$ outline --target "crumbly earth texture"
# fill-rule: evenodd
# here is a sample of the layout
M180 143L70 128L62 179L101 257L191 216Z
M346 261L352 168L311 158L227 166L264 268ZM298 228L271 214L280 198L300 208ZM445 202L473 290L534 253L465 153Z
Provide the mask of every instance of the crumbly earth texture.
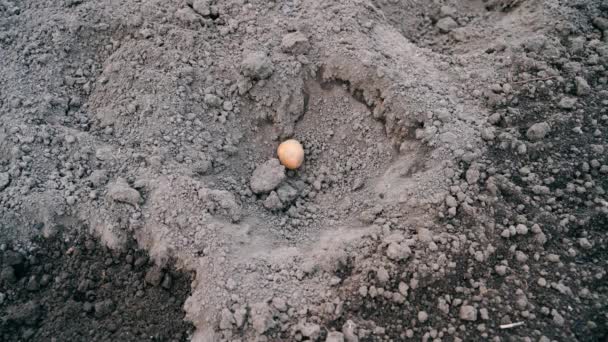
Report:
M136 249L132 240L124 251L109 250L89 236L78 236L76 231L58 238L38 240L25 245L2 246L0 261L1 269L0 302L3 309L0 315L0 341L105 341L116 340L125 341L148 340L171 341L187 341L193 329L192 325L184 321L183 304L190 291L191 275L177 271L169 265L162 268L149 259L144 251Z
M0 193L0 338L7 340L120 340L267 341L605 341L608 337L608 109L608 4L598 0L438 0L434 1L358 0L214 0L38 1L0 0ZM289 137L303 143L306 161L298 170L287 170L274 158L278 144Z

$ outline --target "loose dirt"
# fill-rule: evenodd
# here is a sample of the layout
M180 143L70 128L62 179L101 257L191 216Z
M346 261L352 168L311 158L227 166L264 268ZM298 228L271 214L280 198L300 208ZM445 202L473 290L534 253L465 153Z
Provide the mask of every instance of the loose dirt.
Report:
M608 306L606 232L608 225L608 6L601 1L512 0L420 1L220 0L122 1L118 2L79 0L25 2L0 0L0 238L0 338L7 340L74 340L317 341L487 340L500 341L604 341L608 336ZM279 142L292 138L303 143L305 162L298 170L287 170L275 159Z
M2 254L3 316L0 322L0 338L4 341L37 340L57 341L100 340L142 340L185 341L193 329L191 325L184 321L183 303L189 292L191 279L189 274L175 271L172 267L159 268L146 256L145 252L132 248L133 242L123 251L111 251L89 238L80 236L65 236L61 239L33 241L30 246L4 246Z

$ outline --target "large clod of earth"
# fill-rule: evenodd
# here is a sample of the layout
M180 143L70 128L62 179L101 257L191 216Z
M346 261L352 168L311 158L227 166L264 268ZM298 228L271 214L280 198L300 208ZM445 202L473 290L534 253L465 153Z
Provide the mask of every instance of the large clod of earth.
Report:
M0 4L0 341L130 341L146 339L207 342L282 341L604 341L608 336L608 28L608 6L602 1L511 0L361 1L172 0L168 1L12 0ZM304 146L305 162L296 170L285 169L275 155L279 143L294 138Z

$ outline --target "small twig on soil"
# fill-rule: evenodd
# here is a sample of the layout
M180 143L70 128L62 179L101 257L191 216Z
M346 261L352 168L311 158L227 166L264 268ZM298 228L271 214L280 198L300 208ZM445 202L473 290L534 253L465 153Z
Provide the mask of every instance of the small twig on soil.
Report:
M500 329L507 329L520 326L524 324L524 322L522 321L514 323L507 324L501 325L500 324Z
M551 76L547 77L541 78L536 78L520 81L512 83L515 85L520 84L524 84L529 82L538 81L543 81L552 79L558 77L556 76Z

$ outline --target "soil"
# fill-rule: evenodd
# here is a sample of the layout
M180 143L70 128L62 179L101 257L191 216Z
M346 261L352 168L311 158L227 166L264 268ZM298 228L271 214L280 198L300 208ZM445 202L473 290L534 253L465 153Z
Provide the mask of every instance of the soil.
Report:
M136 340L187 341L194 327L183 319L185 314L182 308L185 300L189 294L192 277L187 273L177 271L171 267L160 269L151 262L144 251L134 248L132 241L125 251L112 251L87 236L72 235L34 241L26 247L2 246L2 284L0 288L3 307L0 325L0 341L13 341L42 340L49 341L132 341Z
M78 0L25 2L0 0L0 242L2 246L0 320L3 340L82 340L303 341L600 341L608 340L607 233L608 219L608 5L596 0L277 1L247 0L96 1ZM306 160L298 170L287 170L275 159L278 143L291 138L303 143Z

